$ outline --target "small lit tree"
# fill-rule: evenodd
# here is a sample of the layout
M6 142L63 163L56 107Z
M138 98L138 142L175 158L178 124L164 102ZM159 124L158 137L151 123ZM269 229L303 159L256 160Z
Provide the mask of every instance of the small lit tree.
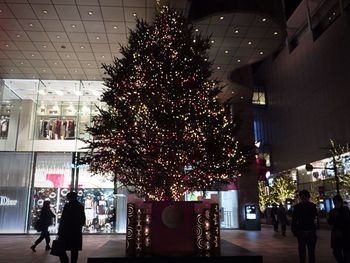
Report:
M285 204L286 200L289 199L294 199L297 189L297 187L295 181L290 177L278 177L274 179L273 186L272 186L270 191L271 201L272 203L279 204L280 203Z
M264 181L260 181L258 182L259 200L259 205L261 213L264 213L266 209L268 203L269 204L271 202L269 193L266 188L266 185Z

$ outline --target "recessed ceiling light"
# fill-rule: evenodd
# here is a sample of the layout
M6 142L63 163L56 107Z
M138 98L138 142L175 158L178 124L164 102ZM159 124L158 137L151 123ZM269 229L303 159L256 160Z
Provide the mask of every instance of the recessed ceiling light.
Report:
M9 45L7 44L5 44L5 47L9 47Z
M244 97L241 97L242 100Z
M86 64L89 66L92 64L88 63Z
M234 94L236 92L233 91L230 93Z
M237 59L237 62L240 63L242 61L239 59Z
M32 54L30 55L33 57L36 55Z
M55 90L55 93L60 96L62 96L64 93L60 90Z
M230 52L227 50L225 50L225 54L228 54Z
M102 54L101 58L105 58L104 54L103 56Z
M10 69L11 72L15 70L11 69Z
M262 55L263 55L263 51L260 51L259 54Z
M235 30L234 33L237 34L239 33L239 30Z
M216 68L219 70L222 68L219 66Z
M47 46L46 45L42 45L43 48L47 48Z
M62 38L58 35L56 35L56 38L58 39Z
M95 38L98 40L101 38L98 36Z
M79 71L75 70L73 71L76 73Z
M88 11L89 16L90 15L93 15L93 11Z
M136 17L138 15L135 13L133 13L133 16Z
M35 26L31 23L27 24L30 26L28 27L32 27Z
M194 30L197 32L200 30L197 28Z
M19 63L22 65L25 63L21 62Z
M216 41L212 40L211 39L211 43L214 43Z
M195 41L197 40L193 39L193 43L197 42Z
M17 34L16 37L19 38L21 37L20 34Z
M277 35L279 33L276 31L272 34Z
M82 49L86 48L84 46L80 46L81 50Z
M67 58L71 57L69 56L71 55L66 55Z
M47 10L43 10L42 11L44 14L48 14L48 11Z
M248 45L251 45L253 43L250 41L249 40Z
M44 72L46 72L46 69L41 70Z
M72 24L71 27L74 28L77 26L74 24Z
M118 29L118 27L117 26L113 26L114 29Z
M220 16L220 18L218 19L223 20L224 18L224 16Z
M262 18L262 22L266 22L267 19L266 18Z

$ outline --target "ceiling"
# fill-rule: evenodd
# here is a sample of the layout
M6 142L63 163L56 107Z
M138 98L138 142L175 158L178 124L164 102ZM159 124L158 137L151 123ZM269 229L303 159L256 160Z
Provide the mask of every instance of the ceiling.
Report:
M0 0L0 78L9 79L73 80L102 80L105 71L100 67L102 63L111 63L114 56L120 57L119 44L123 45L127 43L129 29L135 29L135 17L150 21L154 16L157 1L153 0ZM206 35L211 35L212 47L209 52L210 58L213 62L214 76L230 84L227 77L234 69L263 59L277 49L283 41L285 34L280 25L262 14L246 13L237 12L217 13L194 22L196 31ZM184 0L169 0L160 2L176 8L186 14L191 1Z

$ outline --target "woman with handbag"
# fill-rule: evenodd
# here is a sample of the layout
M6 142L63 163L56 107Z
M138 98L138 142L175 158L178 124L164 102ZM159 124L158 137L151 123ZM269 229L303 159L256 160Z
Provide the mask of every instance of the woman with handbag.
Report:
M33 252L36 252L35 248L44 238L46 242L46 245L45 250L49 250L51 249L50 244L50 234L48 230L48 227L52 224L55 217L54 213L51 210L50 205L50 201L44 201L42 209L38 220L36 224L36 229L39 233L41 231L40 237L36 240L34 244L30 247Z
M63 210L62 215L60 222L58 234L58 241L63 244L64 250L60 256L59 255L61 263L68 263L69 261L66 251L71 251L71 263L76 263L78 259L78 254L79 250L82 250L82 228L84 225L86 220L83 205L79 203L77 199L77 195L74 191L67 194L67 198L69 202L65 205Z

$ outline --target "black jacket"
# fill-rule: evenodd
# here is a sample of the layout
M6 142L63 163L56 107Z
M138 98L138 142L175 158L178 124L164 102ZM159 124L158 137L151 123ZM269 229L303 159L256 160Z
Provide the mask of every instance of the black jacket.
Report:
M84 207L76 200L74 200L65 205L62 214L62 216L60 221L58 235L60 240L64 242L66 250L82 250L82 228L85 222L85 218Z
M315 204L311 202L307 202L303 203L302 202L296 205L295 205L292 216L292 220L291 229L294 235L301 231L316 231L316 226L315 221L317 217L317 211L316 206Z

